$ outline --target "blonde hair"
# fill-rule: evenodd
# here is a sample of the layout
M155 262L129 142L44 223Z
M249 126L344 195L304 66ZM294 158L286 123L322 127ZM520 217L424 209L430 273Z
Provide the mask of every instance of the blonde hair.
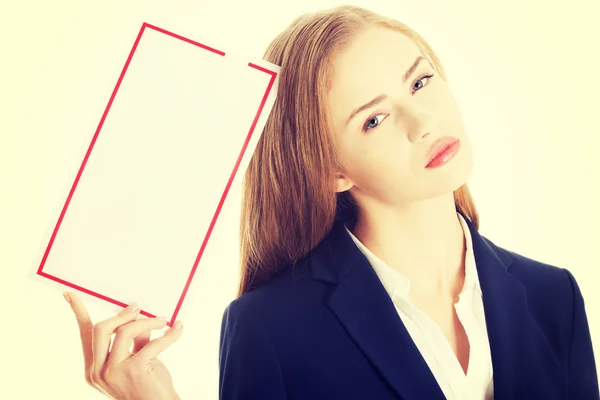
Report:
M405 24L359 7L342 6L301 16L273 40L266 50L265 59L281 67L276 100L243 180L243 199L240 226L241 276L238 292L240 296L267 281L282 268L304 257L322 241L338 218L349 220L356 219L356 206L348 192L335 193L335 174L340 166L325 107L325 96L329 88L332 56L344 48L360 29L370 26L382 26L400 32L413 40L441 78L447 80L441 62L424 39ZM478 215L468 188L464 185L454 192L455 207L478 227Z

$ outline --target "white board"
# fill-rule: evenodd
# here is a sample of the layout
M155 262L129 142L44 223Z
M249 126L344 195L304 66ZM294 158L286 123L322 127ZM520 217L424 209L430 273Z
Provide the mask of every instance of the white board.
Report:
M279 67L261 60L249 60L183 37L144 22L94 135L55 224L51 230L34 277L64 289L77 291L121 307L137 300L145 317L168 316L172 327L202 257L203 252L233 182L240 183L275 99Z

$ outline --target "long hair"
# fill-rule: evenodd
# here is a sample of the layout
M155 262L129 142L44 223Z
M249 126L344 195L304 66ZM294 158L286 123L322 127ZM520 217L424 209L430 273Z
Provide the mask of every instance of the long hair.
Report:
M281 67L277 97L244 177L240 227L241 277L238 289L238 297L267 281L282 268L303 258L324 239L337 218L356 222L357 208L349 192L335 193L335 174L341 165L337 156L336 145L326 113L325 96L330 86L331 56L345 47L360 29L369 26L383 26L402 33L414 41L442 79L447 80L440 61L426 41L418 34L403 23L355 6L343 6L300 16L268 46L264 59ZM455 206L478 228L478 214L467 186L463 185L454 192Z

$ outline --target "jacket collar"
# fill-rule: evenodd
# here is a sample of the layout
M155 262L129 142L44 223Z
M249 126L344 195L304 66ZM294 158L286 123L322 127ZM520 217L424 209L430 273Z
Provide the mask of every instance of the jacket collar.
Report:
M391 299L370 264L351 238L342 222L336 221L328 235L310 255L311 273L314 278L335 285L328 300L327 304L357 344L399 396L408 399L445 399L443 394L433 375L398 315ZM460 214L465 218L470 231L483 300L494 373L495 399L522 398L539 368L540 357L550 363L557 361L551 357L547 342L529 315L526 293L521 283L508 272L513 261L507 252L483 237L465 215Z

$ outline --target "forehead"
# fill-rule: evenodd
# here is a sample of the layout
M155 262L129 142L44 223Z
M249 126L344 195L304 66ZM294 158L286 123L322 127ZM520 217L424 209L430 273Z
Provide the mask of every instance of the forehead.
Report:
M421 53L418 47L410 38L399 32L383 27L371 27L363 30L357 34L344 50L335 55L331 61L332 70L331 79L331 95L336 98L344 98L351 102L357 96L363 98L372 95L377 95L391 83L390 78L399 84L404 73Z

